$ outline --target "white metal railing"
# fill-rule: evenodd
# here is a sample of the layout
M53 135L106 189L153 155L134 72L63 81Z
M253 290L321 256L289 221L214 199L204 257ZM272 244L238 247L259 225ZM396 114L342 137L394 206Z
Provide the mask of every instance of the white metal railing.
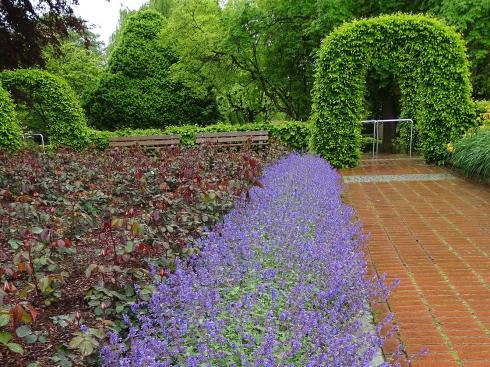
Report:
M412 157L413 132L413 119L387 119L385 120L364 120L360 122L363 124L373 124L373 159L378 154L379 150L379 127L385 123L408 122L410 122L410 135L409 152L409 156Z
M24 140L29 137L39 136L41 139L41 143L43 151L45 150L45 143L44 136L42 134L38 133L24 133L23 136Z

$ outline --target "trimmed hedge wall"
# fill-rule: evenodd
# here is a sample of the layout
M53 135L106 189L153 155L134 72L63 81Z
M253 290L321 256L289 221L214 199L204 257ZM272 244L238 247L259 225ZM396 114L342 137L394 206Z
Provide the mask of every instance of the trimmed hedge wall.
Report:
M392 71L398 80L401 92L402 117L415 119L419 148L428 163L444 164L447 159L446 144L455 140L476 124L469 75L469 67L462 38L454 29L435 19L426 16L398 14L354 21L343 25L327 36L321 47L315 82L313 104L313 118L314 124L313 149L337 167L356 166L360 159L361 133L361 121L365 113L364 104L366 77L370 68L378 68Z
M17 121L14 104L10 97L9 93L3 88L0 82L0 148L10 150L14 150L18 148L22 145L22 131Z
M109 146L108 137L129 136L142 136L155 135L178 134L181 136L181 143L185 146L191 146L195 145L195 133L206 132L248 131L253 131L264 130L269 131L270 136L274 139L280 141L292 149L297 150L308 150L312 129L311 123L291 121L288 122L264 123L255 123L240 125L218 124L202 127L191 125L170 127L164 130L156 129L124 129L111 132L103 131L91 130L91 141L94 146L99 149L104 149Z
M54 146L68 146L74 149L79 150L87 147L89 143L89 136L86 122L83 111L76 96L67 83L61 78L44 71L33 69L19 69L12 71L5 71L0 74L0 80L5 88L13 94L19 93L29 96L29 99L41 106L49 137L50 144Z

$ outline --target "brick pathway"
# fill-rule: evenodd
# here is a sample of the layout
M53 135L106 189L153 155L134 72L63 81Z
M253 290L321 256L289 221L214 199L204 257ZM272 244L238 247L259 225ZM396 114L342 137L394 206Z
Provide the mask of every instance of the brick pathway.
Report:
M383 350L387 359L396 348L400 339L407 355L412 355L425 347L429 350L427 356L413 360L411 366L490 366L490 187L448 176L448 171L442 168L424 165L420 159L382 159L377 161L366 160L361 167L341 171L343 176L355 181L360 178L355 176L403 175L408 181L387 181L356 182L346 183L345 196L355 208L367 231L371 233L368 251L372 270L379 274L387 272L390 279L399 278L400 284L390 298L387 305L378 305L375 310L378 317L382 317L388 310L393 311L400 333L387 342ZM420 181L409 181L412 174L418 174Z

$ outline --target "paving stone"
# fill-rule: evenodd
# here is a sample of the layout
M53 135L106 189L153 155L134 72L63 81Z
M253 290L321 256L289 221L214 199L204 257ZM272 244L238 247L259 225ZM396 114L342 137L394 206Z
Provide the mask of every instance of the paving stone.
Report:
M370 233L367 251L370 274L388 273L388 279L400 277L400 284L386 305L375 305L376 316L386 315L389 310L394 312L395 324L399 319L399 333L384 352L387 359L396 347L397 339L410 357L419 348L426 345L429 350L427 357L418 357L411 366L490 366L490 190L488 186L457 178L444 168L426 165L419 159L407 159L403 157L364 160L360 167L342 171L345 188L345 198L356 210L360 220L365 223L366 232Z

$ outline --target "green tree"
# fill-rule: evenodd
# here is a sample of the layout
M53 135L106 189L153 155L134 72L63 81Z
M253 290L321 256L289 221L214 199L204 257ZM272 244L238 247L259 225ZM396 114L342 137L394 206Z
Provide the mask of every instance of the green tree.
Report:
M214 97L208 93L199 97L194 96L189 89L178 82L173 81L170 74L170 66L176 62L177 58L169 48L161 45L159 41L159 35L166 22L165 18L155 10L148 10L144 9L130 15L122 29L119 41L115 45L108 61L108 70L102 76L97 86L89 95L85 104L90 123L100 129L137 128L163 128L169 125L179 125L189 123L205 124L214 122L217 118L217 112Z
M221 95L226 97L230 90L236 90L237 86L255 85L269 100L276 111L284 113L291 119L304 120L309 117L311 105L311 91L316 53L322 39L333 27L350 18L350 1L338 2L331 0L307 0L299 2L294 0L229 0L222 7L216 0L186 0L178 3L172 11L167 28L163 35L163 42L175 50L180 59L174 66L176 77L192 85L203 85L203 79Z
M59 76L66 80L81 101L84 95L90 90L94 88L104 69L105 65L105 60L101 50L100 45L96 40L96 35L91 34L91 38L90 47L86 47L85 42L73 33L70 38L61 43L59 51L50 46L44 49L45 69L51 73Z
M471 65L473 92L474 97L490 99L490 0L468 0L464 1L444 0L352 0L352 12L359 17L368 17L398 12L427 12L443 19L462 33L468 48L468 54Z
M479 98L490 99L490 0L472 0L464 1L442 0L439 6L435 7L433 13L444 18L460 32L462 33L466 42L471 66L472 78L474 90L474 95Z

